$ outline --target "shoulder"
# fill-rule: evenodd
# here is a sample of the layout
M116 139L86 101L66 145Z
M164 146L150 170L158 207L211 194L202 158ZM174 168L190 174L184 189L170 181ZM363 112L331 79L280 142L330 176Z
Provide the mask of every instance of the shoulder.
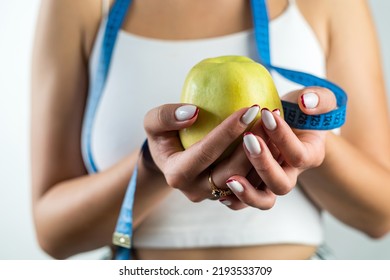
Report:
M367 9L368 4L366 0L342 0L344 1L336 0L318 0L314 1L310 0L295 0L298 6L305 11L313 13L317 15L322 15L321 18L327 18L329 19L336 14L340 13L347 14L352 10L361 9Z
M41 11L40 16L46 16L51 18L55 22L59 22L59 21L70 24L85 24L89 21L95 19L95 20L100 16L101 10L101 5L102 0L87 0L79 1L57 0L41 0Z
M357 10L362 9L367 10L369 5L367 0L345 0L341 1L337 0L321 0L324 1L328 6L328 10L332 13L330 14L341 13L348 14Z
M356 24L360 25L366 23L370 19L369 6L366 0L318 0L314 1L310 0L295 0L299 9L316 34L321 44L326 55L328 55L330 49L330 45L333 39L340 34L344 37L343 30L348 32L348 28L356 31Z
M359 26L365 25L371 21L371 17L370 6L366 0L345 0L341 1L335 0L327 0L328 4L329 16L329 20L331 32L336 33L344 29L348 29L357 31Z
M377 41L376 28L372 17L369 3L365 0L345 0L341 1L335 0L327 0L329 3L329 32L331 39L330 45L332 50L337 53L339 52L344 57L348 52L350 53L358 51L367 53L369 51L376 52L378 48Z
M42 0L41 5L38 22L38 28L46 30L48 34L51 34L56 37L56 41L65 42L71 38L82 44L82 49L85 54L88 55L90 51L102 17L102 4L103 0L86 0L80 1L58 0Z

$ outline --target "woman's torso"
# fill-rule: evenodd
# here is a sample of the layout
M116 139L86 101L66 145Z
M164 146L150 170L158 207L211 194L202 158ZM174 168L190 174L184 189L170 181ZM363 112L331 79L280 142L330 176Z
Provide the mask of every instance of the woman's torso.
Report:
M142 126L143 117L147 110L164 103L178 102L182 83L191 66L205 57L227 54L236 54L256 57L252 31L247 31L251 26L249 7L247 1L231 1L225 13L221 7L227 1L209 1L211 6L206 8L204 2L192 1L191 7L177 5L178 1L168 1L161 7L157 5L159 1L135 1L122 30L119 35L104 95L101 100L94 123L92 142L92 148L99 170L108 168L130 152L139 147L145 137ZM279 199L274 209L264 212L254 209L247 209L237 212L232 211L214 201L205 201L199 204L194 204L186 199L179 191L173 191L155 210L135 232L134 243L141 258L212 258L237 258L242 255L251 258L308 258L322 239L320 220L320 214L300 190L295 189L292 193ZM277 65L292 68L299 62L299 69L321 76L325 75L324 56L316 37L294 5L286 7L286 1L270 1L270 17L277 17L270 23L272 60ZM275 81L281 93L294 89L295 85L275 76ZM96 68L96 59L99 48L97 44L91 57L91 69ZM279 32L286 28L290 31L280 36ZM196 21L197 16L204 15L207 10L201 21ZM147 16L154 20L148 21L143 20ZM307 29L300 34L302 26ZM216 13L212 13L209 9L215 9ZM178 11L181 17L175 17ZM217 245L225 248L216 249ZM230 24L219 24L226 21ZM236 247L241 245L248 248Z

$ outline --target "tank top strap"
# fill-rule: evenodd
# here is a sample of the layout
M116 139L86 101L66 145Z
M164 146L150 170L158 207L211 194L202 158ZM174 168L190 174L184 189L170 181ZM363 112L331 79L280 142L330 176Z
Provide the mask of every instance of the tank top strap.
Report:
M110 0L102 0L102 5L101 10L102 18L104 18L108 15L110 8Z

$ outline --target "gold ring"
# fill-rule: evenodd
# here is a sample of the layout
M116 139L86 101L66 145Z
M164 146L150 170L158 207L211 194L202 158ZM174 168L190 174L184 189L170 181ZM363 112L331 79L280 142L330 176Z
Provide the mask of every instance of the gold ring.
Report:
M212 178L212 170L211 168L209 174L208 179L209 183L212 193L212 194L215 199L219 199L219 198L227 196L232 194L232 191L229 189L221 189L217 187L214 183L213 179Z

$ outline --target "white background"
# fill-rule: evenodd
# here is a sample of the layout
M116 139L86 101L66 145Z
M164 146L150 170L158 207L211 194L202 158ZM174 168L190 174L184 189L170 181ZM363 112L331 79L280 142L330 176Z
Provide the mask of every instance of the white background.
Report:
M30 65L31 49L35 22L39 4L39 0L0 0L0 259L45 259L50 258L42 252L36 243L31 216L31 210L29 176L29 101ZM331 217L326 215L325 220L326 241L338 259L390 259L390 236L379 240L371 240L359 233L342 225ZM384 67L388 89L390 84L390 33L387 27L390 23L390 1L380 0L369 0L377 25L382 47ZM76 256L79 259L100 258L102 251L97 251Z

